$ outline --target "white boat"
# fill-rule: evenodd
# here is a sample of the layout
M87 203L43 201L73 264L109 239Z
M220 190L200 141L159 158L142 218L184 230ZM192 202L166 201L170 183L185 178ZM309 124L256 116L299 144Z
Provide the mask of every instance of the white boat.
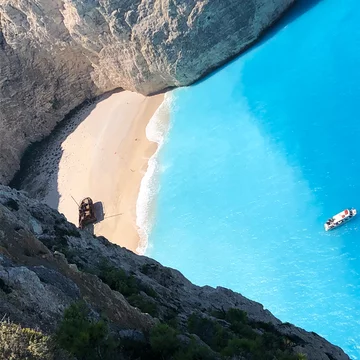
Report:
M340 226L352 219L357 213L356 209L352 208L353 209L346 209L339 213L333 216L332 218L328 219L324 225L325 231L331 230Z

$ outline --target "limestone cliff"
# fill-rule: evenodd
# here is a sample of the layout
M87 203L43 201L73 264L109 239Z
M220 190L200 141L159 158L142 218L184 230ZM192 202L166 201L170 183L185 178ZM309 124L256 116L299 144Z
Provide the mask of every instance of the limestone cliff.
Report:
M159 321L175 324L183 334L181 339L192 338L213 350L214 344L206 337L211 336L211 325L215 327L221 335L233 329L227 318L219 320L214 314L225 313L231 309L239 309L247 313L244 336L249 333L261 339L266 331L272 342L281 339L281 344L285 344L290 352L305 354L307 359L320 360L349 359L340 348L334 346L316 334L307 332L288 323L282 323L261 305L225 288L197 287L190 282L178 271L164 267L157 262L144 256L139 256L100 237L95 237L85 230L79 230L56 211L37 201L27 198L25 194L0 185L0 317L6 315L14 322L25 326L36 327L47 333L53 332L62 316L65 308L78 299L84 299L96 316L105 315L113 329L119 334L129 334L129 330L146 339L146 333ZM206 319L206 333L197 332L196 327L189 327L189 318L195 314L201 319ZM211 352L209 359L218 359L217 352ZM254 359L259 357L243 356L236 359ZM286 359L301 359L297 357L286 357Z
M67 113L87 99L118 87L148 94L170 87L188 85L242 50L259 37L262 32L277 19L294 0L151 0L35 0L0 0L0 183L7 184L18 168L21 155L28 145L48 134Z

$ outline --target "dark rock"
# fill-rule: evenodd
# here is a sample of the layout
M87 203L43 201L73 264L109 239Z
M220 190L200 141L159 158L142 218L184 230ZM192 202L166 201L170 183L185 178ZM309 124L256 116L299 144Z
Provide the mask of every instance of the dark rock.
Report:
M230 309L239 309L254 333L260 335L267 331L275 337L289 340L293 351L305 354L308 360L345 360L349 359L339 347L333 345L315 333L308 332L288 323L283 323L261 305L225 288L199 287L194 285L176 270L165 267L150 258L136 255L130 251L110 243L102 237L96 239L86 231L72 231L73 226L63 221L62 217L52 210L50 217L42 216L50 213L48 207L7 187L0 186L0 243L4 246L6 253L0 255L0 315L5 314L13 321L26 326L37 327L46 332L53 332L65 309L76 299L85 299L95 319L100 319L102 315L108 319L110 326L119 336L135 343L141 342L152 326L160 321L171 323L182 331L182 338L186 343L189 317L195 313L227 330L231 327L223 315ZM65 239L62 254L82 271L74 271L65 261L54 255L43 244L54 244L57 239ZM14 212L2 205L11 199L20 204L18 211ZM145 309L154 310L157 319L141 312L142 305ZM33 222L38 221L38 226L46 230L46 234L39 234ZM17 223L21 223L24 230L17 233L13 230ZM204 336L200 339L191 335L201 346L202 341L211 341ZM124 296L119 292L111 289L104 281L115 288L123 289ZM37 208L36 219L30 209ZM221 315L214 319L214 311ZM24 256L24 249L29 251L29 255ZM105 262L107 273L102 273ZM216 331L215 324L211 331Z

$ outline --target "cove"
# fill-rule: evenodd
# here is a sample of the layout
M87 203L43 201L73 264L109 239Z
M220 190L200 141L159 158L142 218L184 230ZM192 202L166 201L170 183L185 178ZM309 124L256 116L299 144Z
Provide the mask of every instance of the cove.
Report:
M225 286L261 303L281 319L318 333L341 347L354 359L360 358L360 217L332 232L324 233L323 224L327 218L347 207L360 207L359 137L360 31L358 20L360 16L360 3L355 0L324 0L300 3L263 40L230 64L196 85L174 91L170 117L170 129L158 156L159 188L156 203L156 214L146 253L166 265L177 268L198 285Z

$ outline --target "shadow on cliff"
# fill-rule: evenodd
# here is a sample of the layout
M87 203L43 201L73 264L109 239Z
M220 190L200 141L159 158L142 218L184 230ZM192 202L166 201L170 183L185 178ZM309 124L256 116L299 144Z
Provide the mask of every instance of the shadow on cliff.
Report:
M89 115L95 108L99 100L104 100L113 94L122 91L122 89L117 89L91 100L87 100L68 113L63 120L59 122L50 135L44 138L44 139L29 146L21 160L20 169L9 184L10 187L20 190L25 190L31 197L45 202L53 208L57 210L60 199L60 195L58 189L59 163L63 155L62 144L77 128ZM96 203L98 210L98 221L104 220L103 214L102 203ZM74 206L82 200L80 199L74 199Z
M225 60L222 64L218 65L214 68L208 69L204 75L197 81L193 85L199 84L204 81L211 76L222 70L225 67L236 61L243 55L250 51L251 51L260 46L269 40L273 37L292 22L296 20L309 11L324 0L295 0L295 3L288 8L280 18L273 23L269 28L265 29L258 39L251 43L246 48L242 50L237 54L232 57Z
M285 12L281 18L274 23L269 29L265 30L261 37L255 44L255 46L258 46L265 42L274 36L280 31L292 22L296 20L314 7L325 0L295 0L295 3Z

